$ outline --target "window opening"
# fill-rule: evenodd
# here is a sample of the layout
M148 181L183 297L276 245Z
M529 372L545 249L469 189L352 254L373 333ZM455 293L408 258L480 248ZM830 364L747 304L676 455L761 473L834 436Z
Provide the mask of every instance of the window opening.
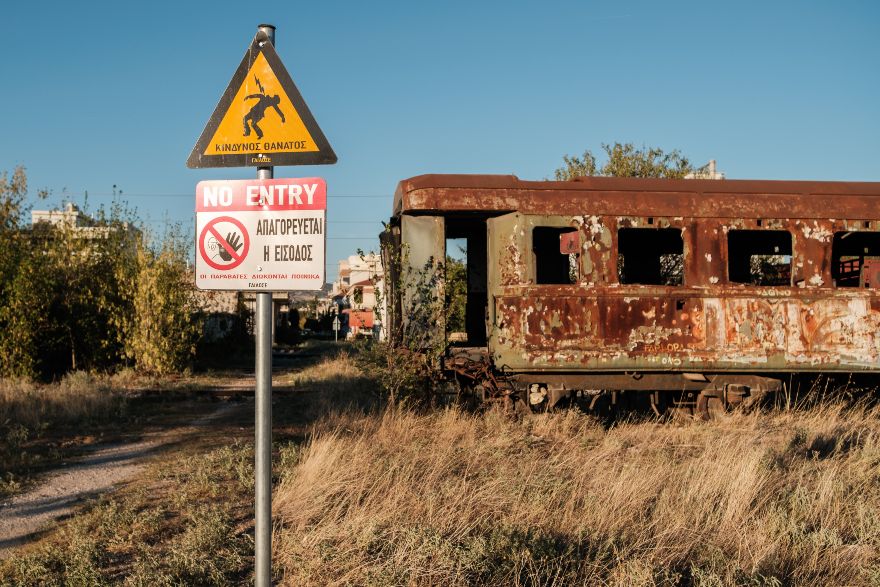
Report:
M485 346L487 337L487 227L485 219L467 218L446 218L445 300L446 326L447 342L459 346Z
M623 284L638 284L675 286L683 284L684 264L684 247L680 229L672 228L620 228L618 232L618 261L617 265L619 282Z
M865 274L868 267L880 261L880 232L838 232L834 234L832 245L832 279L837 287L878 287L875 285L866 285Z
M774 230L729 230L728 235L728 273L730 282L764 286L790 286L792 277L792 236L788 231Z
M535 256L536 278L536 284L573 284L578 282L578 255L574 253L560 253L560 235L577 231L577 229L569 227L535 227L532 234L533 240L533 251Z
M467 286L468 269L467 264L467 238L446 238L445 288L445 313L447 336L451 342L461 342L467 340L466 326Z

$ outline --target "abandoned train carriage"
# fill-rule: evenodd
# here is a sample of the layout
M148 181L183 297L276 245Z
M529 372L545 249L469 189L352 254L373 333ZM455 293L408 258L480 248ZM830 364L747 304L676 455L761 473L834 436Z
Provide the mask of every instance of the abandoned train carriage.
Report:
M521 180L514 176L424 175L401 181L395 194L393 219L383 238L394 284L389 311L392 332L432 332L445 350L445 367L465 381L471 380L488 394L525 398L533 405L551 405L574 396L589 404L618 401L619 392L649 392L653 407L691 405L703 411L709 403L728 407L780 386L779 374L798 371L880 372L880 183L644 179L587 177L565 182ZM441 319L420 325L406 307L416 302L416 277L444 260L449 239L466 239L467 295L464 332L447 332ZM442 292L442 275L434 286Z

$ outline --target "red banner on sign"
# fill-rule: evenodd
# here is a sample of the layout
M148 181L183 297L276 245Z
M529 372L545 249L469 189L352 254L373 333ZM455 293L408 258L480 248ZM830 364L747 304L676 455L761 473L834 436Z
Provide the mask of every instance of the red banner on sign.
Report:
M284 178L265 180L226 180L204 181L198 183L196 193L196 212L249 211L326 210L327 206L326 182L321 178Z

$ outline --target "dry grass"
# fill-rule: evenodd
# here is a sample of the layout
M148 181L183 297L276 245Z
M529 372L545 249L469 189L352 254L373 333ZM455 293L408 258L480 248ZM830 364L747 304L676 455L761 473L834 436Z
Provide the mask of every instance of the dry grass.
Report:
M542 415L516 423L495 412L475 416L454 410L424 415L403 411L326 419L290 464L276 493L277 540L276 560L288 585L879 585L880 580L880 412L832 405L804 412L744 415L709 424L628 423L605 430L578 413Z
M74 372L64 377L59 383L46 385L22 380L14 380L0 379L0 424L5 422L17 424L32 429L37 429L50 423L86 423L93 419L103 419L114 414L119 408L120 398L109 391L109 379L96 377L84 372Z
M352 356L346 352L339 352L312 365L291 373L284 381L289 384L305 388L316 386L325 386L329 384L345 387L345 391L351 392L350 387L352 380L362 379L363 376Z
M339 354L281 379L301 391L275 403L276 465L276 523L275 562L278 581L286 585L769 585L880 585L880 411L833 403L807 409L740 415L710 423L627 422L606 430L589 417L575 412L535 416L514 422L498 412L378 410L374 382L364 377L351 355ZM251 579L252 452L249 413L243 421L230 421L184 453L163 459L139 484L88 509L22 555L0 565L0 585L87 584L175 585L180 584L247 584Z
M228 374L181 375L162 378L139 374L130 369L124 369L114 374L94 374L82 371L68 373L59 382L46 384L26 380L0 379L0 426L12 424L23 426L31 430L40 430L48 427L72 424L83 427L115 417L124 409L128 398L137 396L146 391L167 393L172 392L185 392L221 383L228 378Z
M155 461L141 477L118 492L86 505L81 511L8 560L0 562L0 586L75 585L252 585L253 451L251 410L238 410L212 424ZM349 356L344 354L278 379L279 384L296 386L302 393L278 402L275 409L275 439L305 438L304 431L330 411L341 410L348 414L364 414L364 406L374 400L367 383ZM280 471L296 450L286 450L274 462Z
M376 383L364 376L353 356L347 352L338 352L338 346L328 357L278 379L278 384L291 386L301 394L305 401L278 405L276 411L275 425L294 422L301 424L306 423L311 428L325 428L324 419L328 417L337 417L343 414L350 418L353 414L362 414L374 410L379 403Z

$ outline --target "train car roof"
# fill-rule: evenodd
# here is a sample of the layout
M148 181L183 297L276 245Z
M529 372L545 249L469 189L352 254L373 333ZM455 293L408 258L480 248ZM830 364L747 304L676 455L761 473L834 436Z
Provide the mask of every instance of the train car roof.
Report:
M525 181L513 175L458 175L428 174L403 180L397 185L393 207L394 214L427 214L486 213L494 215L517 211L526 214L557 215L679 216L694 217L827 218L880 219L880 182L862 182L670 179L601 177L580 177L570 181Z

